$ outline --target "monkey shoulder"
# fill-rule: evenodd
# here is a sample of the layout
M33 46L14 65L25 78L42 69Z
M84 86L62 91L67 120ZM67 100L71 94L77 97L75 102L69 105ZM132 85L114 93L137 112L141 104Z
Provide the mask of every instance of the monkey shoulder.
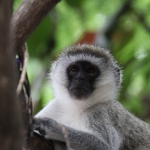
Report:
M150 129L150 126L146 123L127 110L121 103L117 101L113 101L113 103L112 101L108 107L107 112L108 110L108 116L109 114L110 118L114 125L119 127L122 126L122 128L125 128L129 126L130 124L132 129L134 126L135 128L140 127L145 127L146 129Z
M129 148L135 149L141 145L141 147L145 145L149 145L150 147L150 126L146 123L131 113L125 108L123 106L120 102L116 101L112 103L111 103L109 107L108 111L111 121L113 125L116 129L122 138L123 140L123 145L127 146L125 147L131 147Z
M126 109L120 102L116 101L108 101L110 102L105 102L90 108L88 109L92 109L89 112L89 118L91 129L95 130L93 131L99 131L96 133L103 133L104 137L106 136L107 139L108 135L110 138L115 134L119 135L119 140L123 141L122 142L121 146L122 148L121 150L127 149L126 150L136 149L140 150L143 148L145 148L146 149L149 145L150 147L150 126L146 123L140 119L135 116ZM139 149L137 148L142 147L141 149Z

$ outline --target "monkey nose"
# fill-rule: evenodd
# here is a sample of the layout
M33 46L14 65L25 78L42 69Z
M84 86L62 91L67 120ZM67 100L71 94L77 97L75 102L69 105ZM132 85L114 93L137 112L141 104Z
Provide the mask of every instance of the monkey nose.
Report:
M84 81L85 79L86 78L80 77L76 77L76 81Z

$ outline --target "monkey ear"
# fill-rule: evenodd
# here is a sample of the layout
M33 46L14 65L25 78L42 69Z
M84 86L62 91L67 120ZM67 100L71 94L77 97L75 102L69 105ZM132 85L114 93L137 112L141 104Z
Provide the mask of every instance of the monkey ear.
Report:
M115 72L120 76L120 69L117 65L115 68Z
M121 69L117 66L114 67L115 73L116 85L119 86L120 86L121 82L122 82L122 78Z

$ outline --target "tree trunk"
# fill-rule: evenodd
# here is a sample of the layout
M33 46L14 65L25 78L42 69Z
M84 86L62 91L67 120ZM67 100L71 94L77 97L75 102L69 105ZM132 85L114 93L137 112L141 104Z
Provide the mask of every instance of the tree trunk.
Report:
M18 103L16 95L16 90L17 82L16 73L17 73L15 61L15 54L12 45L11 41L12 37L9 35L11 35L10 26L11 15L12 7L12 1L10 0L0 0L0 52L0 149L3 150L21 150L22 148L23 137L22 134L22 123L21 119L20 106Z

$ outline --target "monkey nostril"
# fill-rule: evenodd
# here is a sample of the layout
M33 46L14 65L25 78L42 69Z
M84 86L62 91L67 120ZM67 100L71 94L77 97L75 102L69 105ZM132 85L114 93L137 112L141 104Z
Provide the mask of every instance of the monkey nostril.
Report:
M81 78L81 80L86 80L83 78Z
M77 77L76 80L79 81L83 81L86 80L82 77Z

